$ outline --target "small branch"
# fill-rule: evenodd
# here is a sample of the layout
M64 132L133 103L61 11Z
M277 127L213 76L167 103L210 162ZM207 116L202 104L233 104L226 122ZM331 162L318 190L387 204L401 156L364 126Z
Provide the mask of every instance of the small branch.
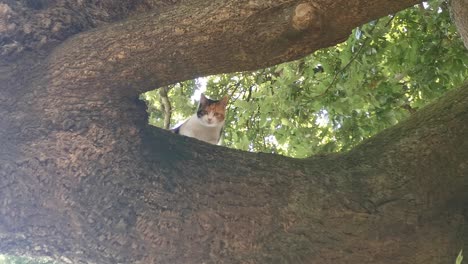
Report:
M171 118L172 112L172 108L171 103L168 96L168 93L171 88L172 87L166 86L165 87L161 87L159 90L160 100L161 105L163 106L164 116L164 129L169 129L170 127Z

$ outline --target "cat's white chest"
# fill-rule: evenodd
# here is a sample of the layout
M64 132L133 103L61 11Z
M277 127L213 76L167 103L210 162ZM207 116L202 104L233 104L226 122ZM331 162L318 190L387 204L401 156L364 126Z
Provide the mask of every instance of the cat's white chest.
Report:
M179 130L179 134L195 138L213 144L218 144L220 138L221 130L225 122L223 122L215 126L206 126L200 121L196 115L195 115L190 118L183 124L181 126Z

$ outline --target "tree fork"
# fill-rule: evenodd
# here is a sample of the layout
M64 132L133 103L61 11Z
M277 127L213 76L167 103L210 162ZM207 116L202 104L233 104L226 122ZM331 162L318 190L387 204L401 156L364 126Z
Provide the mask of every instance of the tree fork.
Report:
M417 1L336 2L278 1L266 4L260 1L198 3L194 1L162 14L148 13L74 37L55 49L50 56L31 66L28 56L1 68L0 111L0 167L0 226L0 252L49 256L71 262L118 263L444 263L451 262L467 236L459 230L466 223L462 209L467 203L467 112L468 94L466 86L445 96L442 100L413 115L409 120L372 138L348 153L313 157L299 160L274 155L249 153L213 146L147 126L143 107L134 100L139 93L148 89L205 74L254 69L294 59L345 38L353 27L372 19L409 6Z

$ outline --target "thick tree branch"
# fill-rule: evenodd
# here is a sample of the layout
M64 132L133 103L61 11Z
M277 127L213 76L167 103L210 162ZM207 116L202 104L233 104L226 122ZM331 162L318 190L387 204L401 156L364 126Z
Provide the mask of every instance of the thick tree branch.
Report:
M80 139L79 134L71 133L76 143L58 138L59 149L50 149L47 155L24 160L21 170L14 170L15 161L2 161L2 213L0 224L2 239L1 252L30 253L68 259L73 262L93 260L102 263L315 263L446 263L452 261L465 239L459 228L464 224L463 210L468 202L466 190L468 181L468 109L468 86L449 94L438 102L417 112L406 121L377 135L348 153L313 157L301 160L266 154L249 153L217 147L150 127L138 133L129 130L133 143L105 141L105 146L94 146L103 140L89 142L94 131L89 131L88 140ZM126 152L125 159L114 160L111 152ZM71 161L52 155L70 152ZM64 137L64 132L54 133L54 137ZM24 149L34 152L36 146ZM95 148L89 153L86 148ZM31 178L23 175L38 175Z
M106 80L111 87L124 84L127 93L130 85L133 95L156 87L204 75L226 72L252 70L300 58L320 48L330 46L346 39L353 28L367 21L392 13L420 2L416 0L404 0L394 1L382 0L369 2L363 1L346 1L329 3L329 1L298 1L286 0L269 2L244 0L232 2L222 1L211 2L201 1L192 1L188 4L175 6L172 10L160 14L152 13L140 16L86 33L81 34L68 41L54 53L50 60L51 64L50 71L51 76L65 75L76 80L95 79Z
M468 87L454 91L435 104L417 112L407 121L372 138L348 153L313 157L300 160L265 154L248 153L210 145L147 126L144 111L133 99L140 91L204 74L252 69L294 59L341 40L358 24L403 8L418 1L356 1L333 2L325 1L194 1L163 14L150 13L79 35L65 42L46 59L30 66L28 55L1 70L0 109L0 251L5 253L45 255L75 263L321 263L450 263L467 235L459 230L465 223L464 208L467 204L468 150Z

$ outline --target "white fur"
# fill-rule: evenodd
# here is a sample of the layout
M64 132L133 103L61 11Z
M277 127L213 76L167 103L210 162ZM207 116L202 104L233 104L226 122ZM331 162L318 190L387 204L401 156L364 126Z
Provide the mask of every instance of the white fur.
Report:
M220 137L221 131L224 125L224 121L220 122L214 117L213 113L202 116L202 119L198 118L197 114L195 114L182 124L179 129L179 134L191 137L213 144L220 144ZM211 118L211 122L207 119Z

